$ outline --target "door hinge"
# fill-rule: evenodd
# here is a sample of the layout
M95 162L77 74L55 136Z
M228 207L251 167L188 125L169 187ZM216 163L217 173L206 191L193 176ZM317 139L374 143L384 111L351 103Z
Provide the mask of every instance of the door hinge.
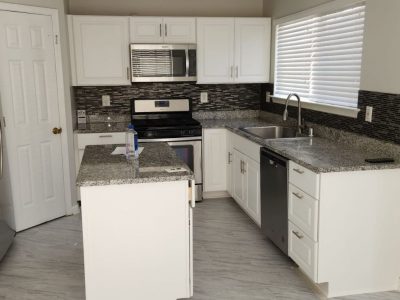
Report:
M59 36L57 33L55 36L55 43L56 45L59 44Z

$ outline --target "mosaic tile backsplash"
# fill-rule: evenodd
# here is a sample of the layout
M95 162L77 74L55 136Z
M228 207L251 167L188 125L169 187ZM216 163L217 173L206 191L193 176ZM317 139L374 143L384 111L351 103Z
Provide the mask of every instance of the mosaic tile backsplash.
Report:
M390 94L360 90L359 93L359 105L360 111L357 119L339 116L331 114L303 109L303 116L305 120L310 122L367 136L381 140L400 144L400 94ZM282 114L284 109L283 105L272 103L265 103L263 100L261 104L263 111L267 111L273 113ZM365 121L366 106L373 106L373 122L371 123ZM297 116L297 107L289 107L289 116L293 117ZM272 86L266 86L267 90L273 90Z
M102 114L130 114L130 99L134 98L139 99L182 98L191 98L193 101L193 111L206 111L211 110L215 111L232 110L260 110L260 97L262 89L262 84L220 85L198 85L194 83L136 83L131 86L99 87L75 87L74 92L76 105L76 109L85 109L87 115ZM111 107L102 107L101 95L111 95ZM208 103L200 103L200 92L208 92Z

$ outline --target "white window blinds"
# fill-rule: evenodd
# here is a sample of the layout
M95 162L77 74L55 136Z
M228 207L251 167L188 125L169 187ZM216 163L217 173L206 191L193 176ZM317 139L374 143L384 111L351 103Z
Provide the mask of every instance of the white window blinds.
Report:
M276 29L275 86L274 96L285 98L291 93L297 93L304 99L312 102L347 107L357 107L361 68L363 44L365 5L360 5L333 13L278 25Z

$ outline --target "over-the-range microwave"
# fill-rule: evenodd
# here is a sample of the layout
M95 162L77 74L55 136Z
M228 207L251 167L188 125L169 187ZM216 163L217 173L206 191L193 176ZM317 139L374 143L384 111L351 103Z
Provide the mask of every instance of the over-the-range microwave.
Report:
M132 82L159 82L182 81L197 81L196 60L196 45L192 44L130 44L131 70L131 78Z

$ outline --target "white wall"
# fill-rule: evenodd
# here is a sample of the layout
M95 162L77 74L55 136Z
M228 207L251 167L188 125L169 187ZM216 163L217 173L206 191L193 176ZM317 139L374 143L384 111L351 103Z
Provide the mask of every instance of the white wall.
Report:
M366 0L366 12L365 35L363 59L360 89L378 92L400 94L400 11L400 0ZM278 18L306 10L321 4L333 1L319 0L264 0L264 15Z
M50 8L58 9L59 14L60 32L60 41L62 53L62 59L64 78L65 104L67 127L63 132L66 132L68 140L68 149L70 173L70 180L72 184L71 188L72 198L72 206L76 205L76 188L75 184L76 180L75 171L75 161L73 139L73 128L71 106L71 82L68 40L66 18L67 0L0 0L2 2L26 5Z
M92 14L127 15L141 15L176 16L262 16L263 12L263 0L69 0L70 14Z
M363 59L361 85L361 89L389 93L400 94L400 4L400 0L367 0L366 23L366 28Z

